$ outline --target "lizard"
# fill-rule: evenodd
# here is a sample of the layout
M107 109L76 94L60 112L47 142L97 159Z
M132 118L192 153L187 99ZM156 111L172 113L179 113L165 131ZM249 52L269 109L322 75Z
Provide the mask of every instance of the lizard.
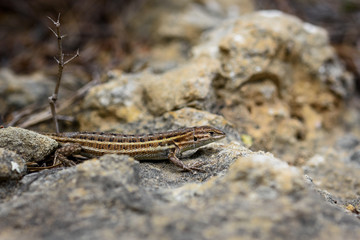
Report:
M161 160L168 159L177 166L186 171L201 171L199 164L191 165L187 165L180 160L181 154L186 151L196 149L212 142L217 141L225 137L225 132L210 126L197 126L195 127L183 128L176 130L151 134L135 135L128 135L116 133L96 132L66 132L57 134L55 133L41 133L61 143L62 147L56 150L54 160L54 164L62 164L66 166L71 166L76 164L72 161L66 158L75 153L82 153L82 155L91 157L96 156L100 156L106 154L123 154L131 156L138 160Z

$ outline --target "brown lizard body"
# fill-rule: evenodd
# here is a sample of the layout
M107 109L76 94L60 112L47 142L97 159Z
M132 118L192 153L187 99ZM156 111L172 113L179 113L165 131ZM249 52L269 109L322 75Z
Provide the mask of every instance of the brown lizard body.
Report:
M64 145L63 149L58 149L57 153L55 156L64 161L63 156L68 156L75 152L80 152L93 156L100 156L106 154L123 154L131 156L138 160L155 160L168 159L176 165L185 170L200 170L195 166L188 166L178 159L182 152L198 148L210 143L221 139L225 137L225 133L215 128L208 126L184 128L172 131L151 134L137 135L127 135L114 133L94 132L69 132L57 134L44 134L61 143L70 143L70 145Z

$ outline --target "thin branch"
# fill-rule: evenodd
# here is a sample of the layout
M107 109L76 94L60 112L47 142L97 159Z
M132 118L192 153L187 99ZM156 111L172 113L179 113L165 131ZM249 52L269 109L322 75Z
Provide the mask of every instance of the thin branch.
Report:
M48 16L48 17L53 23L56 27L60 26L60 20L59 22L61 13L59 13L58 16L57 21L53 20L52 18Z
M58 37L54 30L52 28L48 27L48 29L52 31L55 36Z
M65 60L64 65L68 64L70 62L77 57L79 57L80 56L79 51L79 50L78 48L76 54L66 61Z
M54 93L49 98L49 103L55 127L56 133L60 132L59 128L57 115L56 112L56 103L58 96L59 89L63 73L63 70L64 66L79 56L79 50L77 50L77 53L67 61L64 61L64 57L62 45L62 39L66 36L60 34L60 12L58 15L57 21L53 20L52 18L48 16L48 20L49 18L55 26L55 30L49 27L49 28L58 40L58 58L54 57L54 58L58 65L58 72L56 85L54 91Z

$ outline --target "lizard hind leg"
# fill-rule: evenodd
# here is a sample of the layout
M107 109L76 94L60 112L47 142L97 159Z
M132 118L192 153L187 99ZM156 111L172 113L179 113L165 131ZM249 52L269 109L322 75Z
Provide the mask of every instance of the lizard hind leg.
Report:
M76 165L74 161L68 159L67 157L73 155L71 154L76 154L80 152L82 149L81 145L77 143L68 143L66 144L65 144L61 147L55 151L55 155L53 165L60 165L58 164L65 166L74 166Z

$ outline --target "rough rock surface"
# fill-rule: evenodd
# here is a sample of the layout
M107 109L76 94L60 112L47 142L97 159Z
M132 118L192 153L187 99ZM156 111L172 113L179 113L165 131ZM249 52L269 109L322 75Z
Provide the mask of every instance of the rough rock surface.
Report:
M249 14L234 20L230 20L208 33L203 42L193 49L194 59L205 58L217 59L221 67L218 71L218 76L214 81L222 108L220 112L228 120L234 123L236 127L254 138L253 149L263 149L270 150L292 164L300 164L313 153L313 147L319 136L324 129L329 129L338 124L343 108L343 101L345 97L351 96L353 89L353 83L351 75L346 72L329 43L327 33L323 29L301 21L297 18L286 15L278 11L262 11L253 14Z
M58 143L56 141L35 132L26 130L20 128L11 127L0 129L0 147L8 149L13 151L20 155L27 162L35 161L33 162L41 161L58 147Z
M358 157L356 157L360 151L360 146L358 146L359 138L352 134L348 134L338 138L333 147L325 147L310 159L303 167L305 174L311 179L311 183L314 188L319 191L326 201L335 204L352 212L359 216L360 204L360 191L358 187L360 184L359 172L360 168L360 162ZM350 204L355 209L349 210L348 208ZM357 131L355 135L360 136Z
M214 91L211 85L218 66L216 62L206 61L208 60L200 59L195 62L195 61L172 70L160 75L154 76L143 81L145 92L145 98L144 100L150 112L156 115L160 115L166 112L188 106L200 109L209 109L209 103L213 103L215 100L215 96Z
M167 170L156 167L148 167L125 156L108 155L96 160L87 161L75 167L56 171L46 171L28 175L20 182L23 186L13 199L1 204L0 213L0 238L7 239L41 238L46 239L63 238L76 239L93 239L105 237L111 239L127 238L134 239L146 238L151 239L187 239L191 238L202 239L229 239L239 236L249 239L269 239L273 238L294 239L323 239L331 237L333 239L356 239L360 226L359 221L354 217L333 206L320 201L318 195L307 188L301 171L276 158L269 154L253 153L235 142L216 149L214 158L218 163L207 173L182 173L177 170ZM225 172L206 181L206 176L211 172L227 165L226 161L235 162ZM168 177L166 171L176 171L176 177ZM146 179L150 174L152 178Z
M84 100L83 107L85 110L78 118L81 124L80 129L85 130L96 129L105 130L107 129L100 129L104 127L103 121L107 123L105 127L121 122L131 122L145 118L147 116L147 112L140 98L134 96L141 96L142 91L141 82L138 76L131 76L125 75L118 71L112 71L107 74L108 82L92 88L86 96Z

